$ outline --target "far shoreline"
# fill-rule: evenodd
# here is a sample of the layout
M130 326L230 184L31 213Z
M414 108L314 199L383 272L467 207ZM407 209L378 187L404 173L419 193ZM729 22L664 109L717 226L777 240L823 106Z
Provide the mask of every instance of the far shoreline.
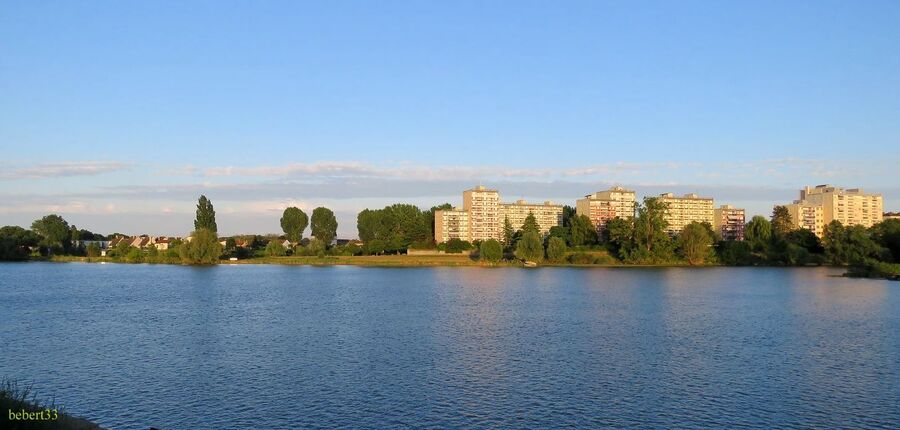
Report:
M843 266L819 265L791 266L767 265L743 265L739 266L719 264L692 265L685 263L635 264L613 263L580 264L564 262L543 262L534 267L528 267L520 261L505 261L494 263L485 263L465 255L416 256L402 255L368 256L328 256L324 257L308 256L262 257L243 259L234 261L224 260L208 265L193 265L178 261L132 262L103 257L54 256L47 258L25 260L21 262L81 263L96 264L121 264L125 265L144 264L148 265L203 266L268 265L297 266L345 266L390 268L411 267L456 267L497 268L516 268L529 269L545 267L594 268L695 268L699 269L712 268L822 268L847 269Z

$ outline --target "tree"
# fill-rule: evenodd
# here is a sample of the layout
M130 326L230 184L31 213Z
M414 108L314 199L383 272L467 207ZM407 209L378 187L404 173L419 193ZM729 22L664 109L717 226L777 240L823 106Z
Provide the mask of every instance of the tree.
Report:
M565 256L567 250L565 241L558 237L550 237L547 244L546 253L548 260L556 262L561 261Z
M450 253L460 253L464 251L472 248L472 244L470 242L462 240L457 238L453 238L448 241L444 244L445 252Z
M633 222L633 243L626 258L635 262L660 262L672 260L671 237L665 232L668 225L665 215L668 208L668 204L655 197L647 197L637 209L637 215Z
M571 226L570 222L573 217L577 216L577 212L575 208L571 207L572 206L564 205L562 213L562 226L567 227Z
M542 261L544 252L542 242L539 233L534 231L523 232L522 236L516 243L515 256L522 260L536 262Z
M753 263L753 257L750 244L746 241L740 241L729 240L719 242L718 257L721 262L726 265L736 266L739 265L747 265Z
M780 239L784 239L793 229L793 225L791 216L786 206L776 205L773 210L771 221L771 226L773 237Z
M633 236L634 232L632 220L615 217L607 222L603 232L604 241L610 253L623 260L627 259L633 243Z
M70 247L71 234L68 222L60 216L55 214L43 216L44 217L33 222L31 228L34 232L43 237L40 243L42 246L59 251L67 251Z
M100 247L95 243L90 243L86 248L85 252L87 257L95 258L93 257L99 257L101 253Z
M222 247L215 232L207 229L200 229L192 232L190 241L183 244L180 248L180 255L183 262L190 264L213 264L217 262L222 252Z
M678 240L678 247L681 254L690 265L695 265L704 263L710 257L712 249L711 247L714 241L714 237L710 235L710 231L703 224L696 222L692 222L685 226L679 235Z
M225 242L224 250L226 253L230 253L234 252L237 247L236 240L232 237L228 237Z
M280 224L286 236L287 240L297 245L302 239L303 233L307 226L309 221L308 216L300 209L296 207L287 207L284 211L280 220Z
M764 252L768 249L772 236L772 230L771 223L762 216L757 215L753 217L746 227L745 232L745 239L750 243L752 251L759 252Z
M207 230L213 233L217 233L217 227L214 208L211 202L205 195L201 195L198 201L196 212L196 217L194 223L194 227L196 231L203 230Z
M326 246L331 244L336 236L336 231L338 225L334 214L331 210L324 207L318 207L313 210L311 221L311 231L312 235L323 242Z
M576 215L570 219L570 245L575 246L590 245L597 242L597 230L588 217L584 215Z
M891 254L893 262L900 263L900 219L887 219L882 222L872 227L873 235L874 240L881 246L889 250Z
M265 254L269 256L282 256L286 255L286 250L280 240L276 239L269 241L265 248Z
M835 220L828 224L825 229L824 245L827 257L833 264L840 265L850 264L856 266L866 265L867 260L878 260L883 261L889 259L890 251L880 246L873 238L872 232L864 227L859 225L844 227L840 222Z
M847 256L845 238L846 240L846 232L841 222L837 220L833 220L824 227L823 242L826 255L828 259L832 264L841 265L847 264Z
M502 242L505 249L509 250L512 248L515 234L515 230L510 221L508 217L504 217L504 223L502 231Z
M526 217L524 221L521 229L523 233L530 232L540 233L540 227L536 221L536 219L531 211Z
M41 239L36 233L18 226L5 226L0 229L0 260L24 260L28 258L30 254L30 247L37 246Z
M481 243L479 255L481 260L491 263L495 263L501 260L503 256L503 249L501 244L496 239L489 239Z
M141 249L134 247L133 246L125 256L125 260L130 263L141 263L143 260L143 253Z

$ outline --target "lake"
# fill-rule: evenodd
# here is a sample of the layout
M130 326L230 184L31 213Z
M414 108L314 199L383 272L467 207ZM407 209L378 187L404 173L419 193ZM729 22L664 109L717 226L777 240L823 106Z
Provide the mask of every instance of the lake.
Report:
M900 428L900 282L837 277L843 270L824 268L629 268L587 269L302 267L251 265L204 267L60 263L0 263L0 377L32 382L40 395L53 397L69 411L112 429L327 428L558 428L562 427L753 428Z

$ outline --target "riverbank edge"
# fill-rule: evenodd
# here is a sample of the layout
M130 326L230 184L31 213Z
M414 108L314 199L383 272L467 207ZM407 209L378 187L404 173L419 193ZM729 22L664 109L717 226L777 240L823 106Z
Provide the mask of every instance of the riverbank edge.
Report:
M98 424L87 419L69 414L53 403L48 404L33 397L29 401L30 388L20 388L15 382L5 381L0 386L0 409L3 413L0 423L6 422L7 426L2 428L27 429L87 430L106 430ZM24 412L29 413L41 413L41 411L48 415L56 411L56 419L24 419L18 420L9 418L11 414Z
M387 259L380 259L376 256L348 257L276 257L252 258L233 261L221 260L213 265L271 265L316 266L405 267L478 267L487 268L502 267L531 268L520 262L508 262L487 263L457 256L424 257L402 255ZM618 268L700 268L723 267L787 267L771 265L741 266L731 266L720 264L712 264L692 265L685 263L641 264L610 263L582 264L559 262L542 262L536 267ZM103 257L56 256L48 258L26 260L61 263L71 262L112 264L191 265L177 261L147 261L135 263ZM810 265L808 266L789 266L792 267L842 267L844 266Z
M393 256L330 256L322 257L308 256L270 257L252 258L234 261L223 260L211 265L272 265L321 267L334 266L346 266L388 268L434 267L523 268L532 268L520 262L505 261L494 263L487 263L461 255L425 256L391 255ZM565 267L589 269L594 268L691 268L753 267L764 268L789 267L828 267L845 269L843 276L853 278L883 279L900 281L900 275L868 270L859 270L849 266L818 265L792 266L767 265L735 266L716 264L691 265L686 263L646 264L604 263L581 264L562 262L543 262L535 267ZM174 259L153 261L131 262L102 257L55 256L47 258L35 258L25 261L38 261L60 263L73 262L99 264L131 264L190 265Z

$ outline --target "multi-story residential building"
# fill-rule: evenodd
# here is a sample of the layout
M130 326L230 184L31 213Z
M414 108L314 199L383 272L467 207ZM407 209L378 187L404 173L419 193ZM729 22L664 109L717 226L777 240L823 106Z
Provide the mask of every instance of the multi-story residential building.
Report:
M562 221L563 206L547 201L542 204L528 203L523 200L512 203L500 203L500 196L497 190L479 186L463 192L463 209L443 210L435 211L435 241L440 243L455 238L468 241L495 239L501 239L504 222L507 218L515 229L520 229L528 214L533 214L542 234L547 234L551 227L561 225Z
M678 197L671 193L660 194L659 200L668 205L665 217L668 223L667 232L674 235L680 233L684 227L692 222L707 222L712 226L714 222L714 202L713 198L700 197L696 194L685 194L684 196Z
M600 191L596 192L576 201L576 214L587 216L598 231L602 230L607 222L612 219L617 217L625 219L633 218L635 211L636 201L635 192L617 186L604 191Z
M809 230L817 236L822 237L824 233L825 222L823 206L797 200L793 203L786 206L794 228L804 228Z
M857 225L869 227L883 220L883 199L881 194L863 192L861 189L845 189L828 185L818 185L813 188L808 186L800 191L800 199L794 203L822 207L823 225L826 225L832 221L837 220L846 226Z
M884 220L891 219L900 219L900 212L885 212L883 215L882 219Z
M468 212L469 228L469 241L479 240L496 239L500 239L500 232L503 220L499 216L499 207L500 201L499 192L494 189L489 189L480 185L472 189L463 192L463 210Z
M528 203L523 200L519 200L514 203L502 203L499 205L500 235L502 235L502 229L506 219L508 219L515 230L521 229L527 216L532 214L540 228L540 233L544 235L548 234L551 227L561 225L562 223L563 206L554 204L552 201L546 201L542 204L536 204Z
M469 240L469 212L456 208L449 210L439 210L435 211L435 241L439 243L446 242L452 239Z
M723 205L718 208L714 209L714 221L713 225L716 232L725 240L744 240L745 214L745 210L728 205Z

